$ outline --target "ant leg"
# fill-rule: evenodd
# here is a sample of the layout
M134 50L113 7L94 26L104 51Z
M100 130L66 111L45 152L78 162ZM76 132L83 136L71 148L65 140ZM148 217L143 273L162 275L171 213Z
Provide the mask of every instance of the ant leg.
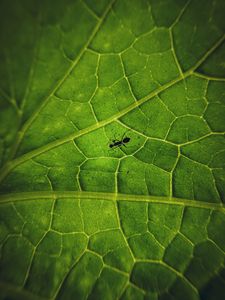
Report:
M124 146L126 148L133 148L129 146L128 146L124 143L121 145Z
M127 147L123 144L119 147L121 151L124 155L128 155L127 154L125 150L124 148L123 150L123 147L124 145L127 149Z
M125 132L122 137L121 140L122 142L125 136L126 132Z
M109 145L112 141L113 143L118 142L118 141L115 136L115 132L114 135L114 140L110 140L112 139L108 140L109 141L105 144ZM111 148L111 150L112 150L112 149Z
M114 151L118 148L122 148L119 146L113 146L115 147L110 147L112 148L108 149L108 153L113 153L111 152ZM112 154L110 154L110 155L111 155Z
M112 140L113 143L118 142L120 141L116 138L115 133L114 134L114 140Z
M121 141L123 141L123 138L124 140L126 133L127 135L127 132L131 131L131 129L127 129L129 130L125 131L122 137Z

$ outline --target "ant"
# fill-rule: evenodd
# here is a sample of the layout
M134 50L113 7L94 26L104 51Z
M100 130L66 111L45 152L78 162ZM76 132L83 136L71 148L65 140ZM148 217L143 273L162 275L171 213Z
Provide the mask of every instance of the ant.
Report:
M125 134L124 134L121 140L118 140L114 139L110 145L109 143L109 147L111 148L115 147L114 148L125 146L126 148L126 145L124 145L130 141L130 138L128 137L124 137Z

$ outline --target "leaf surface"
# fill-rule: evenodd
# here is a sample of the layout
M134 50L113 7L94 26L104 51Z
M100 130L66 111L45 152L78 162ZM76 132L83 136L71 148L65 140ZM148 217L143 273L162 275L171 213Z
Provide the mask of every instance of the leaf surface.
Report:
M187 1L149 0L53 1L16 1L12 3L2 0L1 5L0 94L0 214L1 264L0 273L1 299L161 299L222 299L225 292L224 264L225 252L225 217L224 212L225 190L225 117L225 67L224 58L225 42L224 1Z

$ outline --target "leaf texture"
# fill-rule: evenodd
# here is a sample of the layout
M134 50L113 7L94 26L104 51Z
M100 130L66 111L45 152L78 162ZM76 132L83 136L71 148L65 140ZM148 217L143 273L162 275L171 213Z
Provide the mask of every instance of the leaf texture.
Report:
M225 292L224 260L225 256L225 136L225 64L224 59L225 41L224 1L122 0L83 0L31 1L23 0L11 2L1 0L0 62L0 216L1 264L0 273L1 299L141 299L162 300L223 299Z

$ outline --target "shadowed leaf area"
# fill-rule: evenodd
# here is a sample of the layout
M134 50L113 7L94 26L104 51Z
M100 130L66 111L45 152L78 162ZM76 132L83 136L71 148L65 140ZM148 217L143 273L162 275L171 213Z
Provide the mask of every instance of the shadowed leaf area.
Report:
M224 16L225 4L224 0L58 0L54 1L22 0L0 0L0 230L0 300L83 300L223 300L225 293L225 122L225 20Z

